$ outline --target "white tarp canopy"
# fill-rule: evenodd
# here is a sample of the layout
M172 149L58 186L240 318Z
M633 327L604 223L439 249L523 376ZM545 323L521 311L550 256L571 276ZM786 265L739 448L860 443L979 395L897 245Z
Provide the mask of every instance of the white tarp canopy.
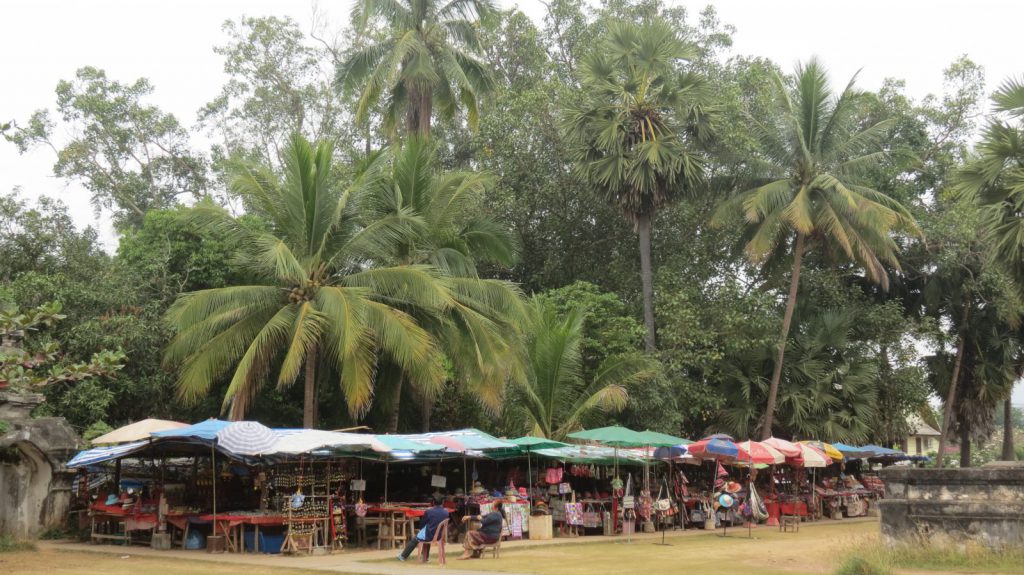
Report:
M318 430L305 430L280 438L266 454L292 455L324 450L348 452L371 450L380 453L386 453L392 451L390 447L372 435Z

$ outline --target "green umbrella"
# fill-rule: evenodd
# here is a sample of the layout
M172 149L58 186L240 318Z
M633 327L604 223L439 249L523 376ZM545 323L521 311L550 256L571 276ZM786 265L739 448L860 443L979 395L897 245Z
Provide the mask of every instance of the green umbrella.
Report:
M525 436L508 441L528 451L540 449L554 449L568 446L569 444L545 438L532 436Z
M648 445L648 440L642 433L620 426L609 426L567 434L569 438L587 440L601 443L615 447L643 447Z
M509 441L526 451L528 464L528 496L530 503L531 511L532 509L532 494L533 490L532 473L532 466L530 458L530 451L536 449L554 449L568 446L568 444L561 442L545 438L530 436L523 436Z
M647 441L646 446L661 447L672 447L680 445L686 445L692 443L692 441L662 433L649 430L639 432Z
M615 477L618 478L618 447L644 447L648 445L648 440L642 433L620 426L608 426L569 434L568 437L575 439L587 440L601 443L611 446L615 449Z

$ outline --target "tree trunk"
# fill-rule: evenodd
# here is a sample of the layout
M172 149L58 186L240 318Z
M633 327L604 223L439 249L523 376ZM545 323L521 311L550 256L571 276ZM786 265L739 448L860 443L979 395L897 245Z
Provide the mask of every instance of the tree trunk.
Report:
M1003 438L1001 460L1006 461L1015 461L1016 459L1013 436L1013 424L1012 419L1013 413L1013 409L1011 401L1011 397L1007 397L1004 403L1004 419Z
M773 432L774 414L778 391L780 385L785 351L796 303L803 258L805 249L805 235L798 232L795 246L790 285L784 314L782 330L778 344L778 351L768 395L762 431L762 440L771 437Z
M432 95L429 89L425 90L417 86L410 85L408 89L408 108L406 112L407 135L417 135L423 138L430 138L432 107Z
M649 213L639 216L637 223L637 229L639 238L644 322L646 328L645 343L645 350L650 353L656 351L656 332L654 312L653 276L651 260L651 237L652 217Z
M420 406L421 408L421 432L425 433L430 431L432 414L434 403L433 398L429 397L427 393L423 393Z
M386 432L391 433L396 433L398 429L400 415L401 395L405 378L403 374L397 378L393 388L390 405L390 413L386 423Z
M936 464L936 468L942 468L944 464L944 455L955 403L957 390L965 347L965 335L970 309L969 305L965 304L958 342L957 352L944 410Z
M960 439L961 443L960 448L960 468L967 468L971 467L971 456L970 425L966 422L961 426Z
M303 427L307 429L311 429L315 428L317 421L317 408L316 387L315 383L316 375L317 348L314 346L307 355L305 363L304 401L303 418Z

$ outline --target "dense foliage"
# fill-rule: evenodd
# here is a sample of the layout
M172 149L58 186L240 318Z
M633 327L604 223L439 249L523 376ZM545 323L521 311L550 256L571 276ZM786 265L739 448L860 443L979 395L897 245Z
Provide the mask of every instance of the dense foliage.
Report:
M1 127L0 135L22 151L45 146L55 154L54 175L73 183L118 227L117 251L104 250L94 230L76 230L63 204L50 198L29 202L16 190L0 196L0 325L6 341L38 312L42 329L4 348L1 382L41 390L48 399L39 412L62 415L89 434L147 416L192 420L223 414L276 424L409 430L473 425L499 433L562 436L580 426L613 423L689 436L718 432L895 444L907 435L907 417L915 413L958 436L968 465L971 446L992 436L1024 367L1024 265L1022 82L1008 79L995 94L987 120L983 69L965 57L949 64L944 93L913 101L899 80L889 79L875 93L831 84L824 62L808 60L790 75L770 60L731 52L732 30L709 8L696 15L658 0L552 0L539 24L515 9L501 13L488 0L358 0L345 31L305 30L289 19L245 17L224 24L225 42L214 48L230 80L194 121L204 135L147 101L157 87L144 78L114 80L98 67L85 67L57 86L55 106ZM943 399L944 413L935 418L929 399Z

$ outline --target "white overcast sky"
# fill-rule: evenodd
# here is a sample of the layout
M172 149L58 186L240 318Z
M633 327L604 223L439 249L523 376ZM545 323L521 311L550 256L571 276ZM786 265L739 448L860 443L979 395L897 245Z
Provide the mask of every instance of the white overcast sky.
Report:
M128 83L144 75L156 88L151 102L176 115L185 125L193 125L197 110L217 94L224 81L221 59L211 51L213 46L224 42L221 23L240 16L288 15L308 29L313 5L309 0L176 0L172 1L134 0L0 0L0 122L25 119L36 109L54 106L54 88L59 80L71 78L77 68L88 65L105 69L111 78ZM1019 49L1020 27L1024 19L1024 2L1005 0L922 1L744 0L714 1L676 0L695 16L707 4L716 6L721 20L736 27L732 53L765 56L788 68L797 61L816 54L830 67L837 85L861 68L860 85L874 90L886 76L906 79L908 93L916 98L942 91L942 68L964 53L985 67L990 91L1008 76L1024 75L1024 60ZM11 145L0 141L0 191L20 185L26 196L48 195L63 199L71 208L78 224L99 227L109 250L117 245L106 219L94 217L85 192L52 177L53 153L45 148L20 157ZM320 9L339 25L346 19L351 0L320 1ZM544 8L539 0L498 0L504 8L516 5L540 23ZM1014 401L1024 404L1024 386L1019 386Z

